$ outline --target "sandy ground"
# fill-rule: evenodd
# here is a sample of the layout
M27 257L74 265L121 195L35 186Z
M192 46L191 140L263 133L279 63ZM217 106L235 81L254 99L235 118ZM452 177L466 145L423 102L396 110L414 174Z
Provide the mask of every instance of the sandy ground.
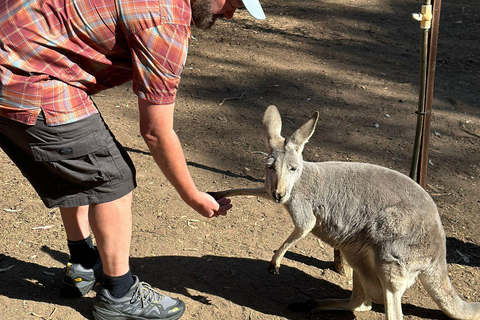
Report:
M358 161L379 164L408 174L415 132L418 86L420 30L418 23L411 20L410 13L420 11L421 1L359 0L279 1L265 0L266 21L255 21L242 9L231 22L221 21L209 32L194 31L177 103L176 129L182 142L191 172L199 188L210 191L236 187L257 187L262 185L265 147L261 124L262 115L268 105L276 104L285 120L284 133L290 134L316 110L321 114L317 130L303 153L307 161ZM269 200L243 197L233 199L234 207L228 216L209 220L201 217L183 203L155 165L139 134L137 103L129 83L96 95L94 99L117 138L128 150L137 168L139 186L134 194L134 222L131 266L134 273L164 292L183 299L188 304L184 319L224 320L384 319L383 306L375 305L371 312L326 312L310 314L289 310L289 304L316 298L350 296L351 280L332 271L333 249L310 235L298 243L285 257L279 276L270 275L266 269L271 256L293 229L289 215ZM479 57L480 5L476 0L443 1L439 41L427 190L437 203L447 236L449 270L452 282L464 300L480 301L480 201L479 189L480 166L480 104L477 86L480 79L480 61ZM0 153L0 313L3 319L90 319L94 292L83 298L74 299L63 296L59 286L68 257L64 232L58 209L46 209L26 181L4 153ZM403 298L405 319L446 319L417 281Z

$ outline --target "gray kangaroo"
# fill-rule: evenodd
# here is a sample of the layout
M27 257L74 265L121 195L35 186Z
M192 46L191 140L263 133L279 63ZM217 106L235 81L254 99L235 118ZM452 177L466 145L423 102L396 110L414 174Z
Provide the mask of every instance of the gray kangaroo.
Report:
M216 198L243 195L252 195L271 199L283 205L290 214L296 228L274 255L268 268L277 274L283 256L291 246L310 232L339 251L353 270L353 289L350 299L329 299L317 301L312 311L335 310L369 311L373 302L385 304L386 320L403 320L401 299L406 289L413 284L417 276L429 294L442 311L454 319L480 319L480 303L467 303L460 298L452 286L447 272L446 253L446 239L436 206L427 192L410 178L396 171L372 164L341 162L323 162L315 163L303 161L302 154L304 146L312 135L319 117L318 111L288 139L281 136L281 118L276 106L269 106L264 115L263 122L266 129L269 155L266 164L266 179L263 189L236 189L210 193Z

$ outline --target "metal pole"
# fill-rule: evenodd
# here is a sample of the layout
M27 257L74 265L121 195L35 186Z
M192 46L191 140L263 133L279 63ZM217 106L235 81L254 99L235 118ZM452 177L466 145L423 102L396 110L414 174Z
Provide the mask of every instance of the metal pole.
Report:
M441 0L434 0L433 5L433 17L428 58L428 66L427 83L426 98L424 124L423 122L424 131L420 155L419 167L419 171L417 175L417 182L424 188L426 187L427 177L429 144L431 117L433 100L434 84L436 61L439 28L441 4Z
M441 0L425 0L421 13L415 13L412 15L414 19L421 22L422 33L420 65L420 81L419 98L417 114L417 126L411 168L410 173L410 177L418 182L422 187L426 187L426 175L428 164L428 152L430 128L431 115L433 96L433 89L435 70L438 35L439 20ZM432 1L434 8L432 13ZM431 27L433 19L433 29Z
M412 179L417 180L418 166L420 155L422 138L424 131L423 121L423 117L425 114L425 101L427 80L428 42L429 29L422 29L421 45L420 66L419 94L417 116L417 126L414 147L414 151L412 159L412 163L411 167L410 176Z

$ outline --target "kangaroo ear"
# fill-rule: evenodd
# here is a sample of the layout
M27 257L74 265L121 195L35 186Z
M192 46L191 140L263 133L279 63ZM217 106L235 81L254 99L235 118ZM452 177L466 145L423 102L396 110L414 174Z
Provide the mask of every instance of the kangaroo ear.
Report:
M300 154L303 150L303 148L313 134L319 117L319 113L315 112L308 121L295 131L293 135L290 137L288 142L293 144L294 147Z
M267 146L270 153L274 149L283 148L285 140L281 135L281 131L282 127L281 117L275 105L270 105L265 112L263 119L263 124L266 130L267 138Z

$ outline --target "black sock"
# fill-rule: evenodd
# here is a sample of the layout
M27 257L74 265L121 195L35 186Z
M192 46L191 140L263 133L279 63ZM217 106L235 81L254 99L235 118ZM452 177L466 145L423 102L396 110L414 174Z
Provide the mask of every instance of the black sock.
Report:
M133 285L135 281L130 270L124 275L117 277L111 277L104 274L104 281L102 285L104 289L108 290L114 298L119 298L124 296L130 289Z
M98 256L98 250L94 247L91 236L90 236L85 239L77 241L72 241L68 240L68 246L70 253L70 263L80 263L83 267L88 269L92 268L97 260Z

